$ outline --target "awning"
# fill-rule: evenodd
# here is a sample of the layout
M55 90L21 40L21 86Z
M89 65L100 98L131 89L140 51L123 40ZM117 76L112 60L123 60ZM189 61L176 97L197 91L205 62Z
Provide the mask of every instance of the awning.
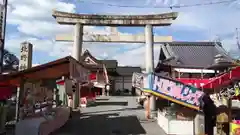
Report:
M215 71L214 70L204 69L195 69L181 68L174 68L175 71L183 73L215 73Z
M86 70L81 63L77 61L73 58L71 56L67 56L67 57L51 62L41 65L37 66L21 71L8 74L0 75L0 83L6 83L10 85L19 86L22 79L24 79L28 81L37 81L45 79L57 79L62 77L63 76L70 76L79 78L83 79L87 79L85 77L81 77L88 73L83 74L81 71L77 70L80 69L85 71L83 72L87 72ZM81 66L81 68L77 68L80 66Z
M208 89L217 88L227 85L228 85L232 82L238 80L240 80L240 67L237 67L228 72L224 74L214 78L209 81L209 83L208 83L203 86L204 89Z
M196 88L200 88L208 83L209 83L210 79L206 79L192 78L176 78L177 80L185 84L192 85L196 87Z

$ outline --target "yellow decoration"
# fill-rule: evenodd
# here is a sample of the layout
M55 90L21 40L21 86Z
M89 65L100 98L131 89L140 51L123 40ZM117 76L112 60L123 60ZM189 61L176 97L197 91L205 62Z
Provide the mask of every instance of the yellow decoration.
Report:
M236 87L235 90L235 96L238 96L239 94L239 87Z
M224 123L224 122L228 122L228 115L227 114L223 112L224 113L219 114L217 117L217 122Z
M240 124L231 123L231 130L229 131L231 131L230 135L240 135Z

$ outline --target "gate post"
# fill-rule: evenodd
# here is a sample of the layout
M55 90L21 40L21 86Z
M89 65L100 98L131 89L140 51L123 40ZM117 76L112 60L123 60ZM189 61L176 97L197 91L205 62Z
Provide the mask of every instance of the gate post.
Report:
M74 33L74 40L72 52L72 57L76 59L78 61L80 61L81 57L82 50L83 34L83 25L79 23L77 23L75 24ZM78 104L79 98L79 94L76 94L80 92L77 91L73 93L73 107L74 109L78 107L79 103ZM79 90L78 88L77 90Z
M153 29L152 25L149 25L149 24L145 26L145 36L146 48L145 61L146 67L146 71L149 75L149 73L153 73L154 67L153 50ZM153 112L151 112L152 115L155 110L156 110L156 99L154 95L151 95L150 100L150 110L153 111Z

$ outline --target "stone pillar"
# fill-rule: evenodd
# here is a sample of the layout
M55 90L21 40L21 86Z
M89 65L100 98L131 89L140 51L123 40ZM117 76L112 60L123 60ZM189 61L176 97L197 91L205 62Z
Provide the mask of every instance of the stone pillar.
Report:
M74 41L72 51L72 57L76 59L78 61L80 61L81 57L82 50L83 34L83 25L79 23L78 22L75 26L74 31ZM77 91L73 93L73 108L77 108L78 104L79 94L78 95L79 91L78 93ZM78 90L80 89L75 89Z
M148 73L152 73L154 68L153 50L153 29L152 25L146 25L145 28L145 33L146 49L145 60L146 68L146 72ZM150 100L150 109L151 111L155 111L156 109L156 99L154 95L151 95Z
M82 50L83 34L83 25L78 23L75 25L74 32L74 41L72 51L72 57L79 61L81 56Z

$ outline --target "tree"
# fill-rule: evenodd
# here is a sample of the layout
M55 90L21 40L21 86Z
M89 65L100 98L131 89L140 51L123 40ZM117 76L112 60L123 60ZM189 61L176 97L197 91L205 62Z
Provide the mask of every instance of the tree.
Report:
M19 60L16 55L15 55L9 51L5 49L4 48L3 59L3 72L16 71L18 70Z

